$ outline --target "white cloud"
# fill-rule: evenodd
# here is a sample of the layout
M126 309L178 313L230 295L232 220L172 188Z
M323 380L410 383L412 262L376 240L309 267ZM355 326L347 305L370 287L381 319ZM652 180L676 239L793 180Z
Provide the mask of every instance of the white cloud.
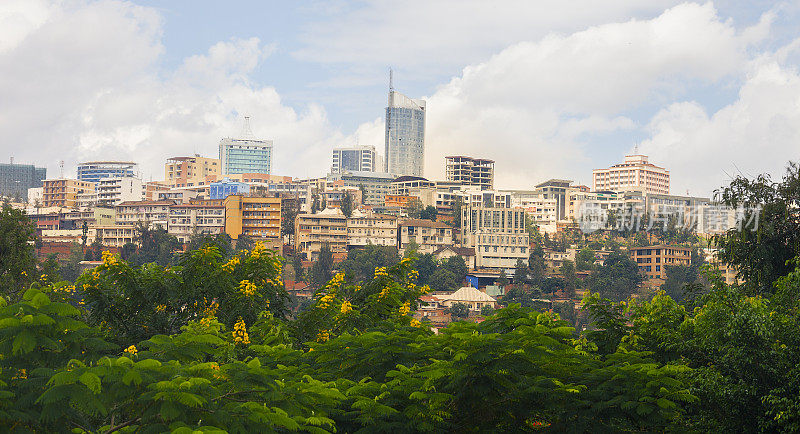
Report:
M219 138L240 133L242 114L250 114L255 134L275 141L275 167L278 172L299 175L320 175L327 167L329 140L343 136L330 126L324 108L312 104L299 112L285 105L274 88L251 83L250 74L276 47L262 44L257 38L233 39L215 44L205 53L186 58L181 66L172 72L160 70L162 47L162 18L154 9L136 6L125 1L47 4L46 19L19 32L15 44L0 52L0 128L2 152L15 156L17 160L48 164L52 176L59 159L65 159L68 175L76 162L89 159L130 159L141 162L145 175L161 179L164 158L195 153L216 156ZM1 5L0 17L16 16Z

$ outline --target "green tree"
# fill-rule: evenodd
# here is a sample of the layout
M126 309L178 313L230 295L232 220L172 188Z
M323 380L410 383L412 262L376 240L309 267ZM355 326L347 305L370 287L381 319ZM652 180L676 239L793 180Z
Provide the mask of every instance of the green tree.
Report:
M361 204L363 205L365 204L367 199L368 199L368 191L364 184L359 184L359 188L361 193Z
M621 301L626 299L635 293L642 280L637 264L625 253L618 251L612 251L604 262L603 266L598 268L595 272L589 279L588 287L590 291L599 293L601 297L607 298L613 301Z
M433 277L439 266L437 259L431 254L423 254L418 256L416 261L412 264L419 274L419 282L422 284L429 284L433 282Z
M559 268L559 272L563 277L565 285L564 288L570 298L574 297L576 288L578 287L578 279L576 274L575 267L573 262L568 260L564 260Z
M452 211L452 219L450 223L453 228L461 228L463 201L462 197L458 196L453 200Z
M374 270L379 267L390 267L398 263L401 260L395 246L383 246L369 245L362 248L354 249L349 251L346 259L339 265L339 269L344 271L349 278L357 282L362 281L367 281L373 278Z
M459 318L463 319L469 317L469 309L467 305L463 303L454 303L446 310L450 315L455 318Z
M513 278L513 283L519 285L528 282L529 278L528 272L528 268L522 259L518 259L515 266L515 270Z
M312 196L311 213L314 214L318 213L321 209L325 209L323 208L320 207L320 203L318 194L314 193Z
M330 280L333 274L333 255L329 245L326 243L321 248L317 260L313 262L310 273L311 275L311 280L318 288Z
M434 221L436 221L438 213L438 210L433 206L429 205L420 211L419 218Z
M413 198L409 199L404 209L406 215L410 218L417 219L421 218L421 216L423 209L423 205L420 199L415 197L411 197Z
M580 271L592 270L594 267L595 256L594 251L587 247L585 247L576 254L575 263L576 269Z
M504 287L509 284L509 280L507 276L506 277L505 269L501 269L499 276L496 282L500 287Z
M528 262L529 272L531 278L534 282L538 282L543 278L545 273L544 250L540 245L536 245L535 247L530 250L529 258Z
M235 248L236 252L248 251L253 249L256 244L252 237L241 233L235 243Z
M213 234L206 234L196 233L191 236L188 243L188 250L197 250L207 245L212 245L216 246L224 258L228 258L234 251L232 245L232 238L227 233ZM125 255L122 255L123 259L127 259Z
M12 300L17 300L21 294L22 289L28 286L36 277L36 261L33 243L36 238L36 230L34 225L23 212L12 208L7 205L3 205L0 215L0 289L3 295L8 297Z
M340 207L342 212L345 216L349 218L352 214L353 208L353 201L352 197L349 192L345 192Z
M127 260L136 267L148 263L155 263L164 266L174 263L175 254L182 251L182 245L175 236L168 234L164 228L158 227L152 228L146 223L139 222L136 227L138 250ZM95 256L96 260L100 259Z
M295 226L296 218L299 213L300 209L300 203L299 198L295 197L291 202L294 206L288 206L282 211L283 213L281 217L281 237L288 236L292 237L295 233Z

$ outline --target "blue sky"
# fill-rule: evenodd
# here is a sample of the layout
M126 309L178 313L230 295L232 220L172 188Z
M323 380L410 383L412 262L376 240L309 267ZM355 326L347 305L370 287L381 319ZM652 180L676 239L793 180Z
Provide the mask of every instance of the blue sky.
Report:
M357 142L383 148L383 121L389 66L395 69L395 87L411 97L428 99L426 175L441 178L444 154L463 153L496 160L500 187L526 188L549 178L567 178L588 184L592 168L616 163L635 145L673 173L673 192L706 195L726 181L728 173L780 173L788 160L796 160L800 141L800 77L798 73L798 2L732 1L700 3L659 0L648 2L625 0L563 2L554 0L485 2L473 0L321 2L103 1L8 0L0 5L0 93L0 153L46 166L55 174L62 158L68 173L78 161L99 158L136 159L146 179L160 179L164 159L194 152L214 156L220 137L237 134L243 114L251 115L255 134L275 140L275 173L300 177L325 176L332 146Z

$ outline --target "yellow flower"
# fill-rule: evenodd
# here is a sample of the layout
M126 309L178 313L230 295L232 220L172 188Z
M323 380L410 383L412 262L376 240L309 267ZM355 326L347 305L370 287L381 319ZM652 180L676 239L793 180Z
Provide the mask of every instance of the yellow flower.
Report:
M22 277L27 276L27 273L24 271L22 271L21 274Z
M236 265L240 264L240 260L238 256L233 258L223 265L222 268L225 272L232 273L234 270Z
M248 280L242 280L239 285L239 292L243 294L244 296L249 297L254 296L257 291L258 287L253 283Z
M322 330L318 333L317 337L317 341L321 342L325 342L329 340L330 338L330 332L327 330Z
M124 350L124 352L128 353L132 356L136 356L138 352L137 348L133 345L130 345L129 347Z
M401 316L403 316L407 315L410 311L410 304L409 302L405 302L399 309L399 312Z
M390 291L390 287L388 285L383 287L380 294L379 295L379 299L383 299L384 298L388 295Z
M419 276L419 274L417 270L412 270L407 274L408 279L412 280L416 280Z
M384 277L388 277L389 275L386 267L376 267L374 273L374 278Z
M158 312L164 312L166 308L166 306L162 304L160 304L156 306L155 310Z
M234 325L234 331L232 332L235 344L241 344L246 345L250 343L249 336L247 332L246 327L244 320L240 317L238 321Z
M414 319L413 318L410 322L410 325L414 327L420 327L421 325L421 324L418 320Z
M103 265L107 266L111 266L117 264L118 262L116 256L109 251L103 251L102 254Z
M413 260L410 258L405 258L400 261L400 262L403 266L404 265L411 262Z
M341 312L342 314L346 314L352 311L352 306L350 302L348 301L344 301L341 306Z

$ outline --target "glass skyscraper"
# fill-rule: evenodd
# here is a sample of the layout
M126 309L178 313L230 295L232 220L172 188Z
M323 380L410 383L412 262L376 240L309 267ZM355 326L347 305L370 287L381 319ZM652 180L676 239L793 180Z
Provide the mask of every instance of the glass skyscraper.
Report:
M400 176L404 175L423 176L424 169L425 135L425 101L412 99L390 88L388 103L386 110L385 157L385 169L387 173Z
M243 129L241 134L241 138L224 138L220 141L219 150L219 157L221 164L222 174L241 174L248 173L271 174L273 142L270 140L262 140L255 138L250 128L250 121L249 116L245 116Z
M39 168L32 165L24 164L13 164L0 163L0 197L10 197L12 198L17 196L22 199L27 199L28 195L28 189L33 188L42 187L42 182L46 177L46 168Z
M91 161L87 162L79 163L77 167L77 179L81 181L86 181L96 183L105 178L137 177L138 167L136 162L114 161Z

